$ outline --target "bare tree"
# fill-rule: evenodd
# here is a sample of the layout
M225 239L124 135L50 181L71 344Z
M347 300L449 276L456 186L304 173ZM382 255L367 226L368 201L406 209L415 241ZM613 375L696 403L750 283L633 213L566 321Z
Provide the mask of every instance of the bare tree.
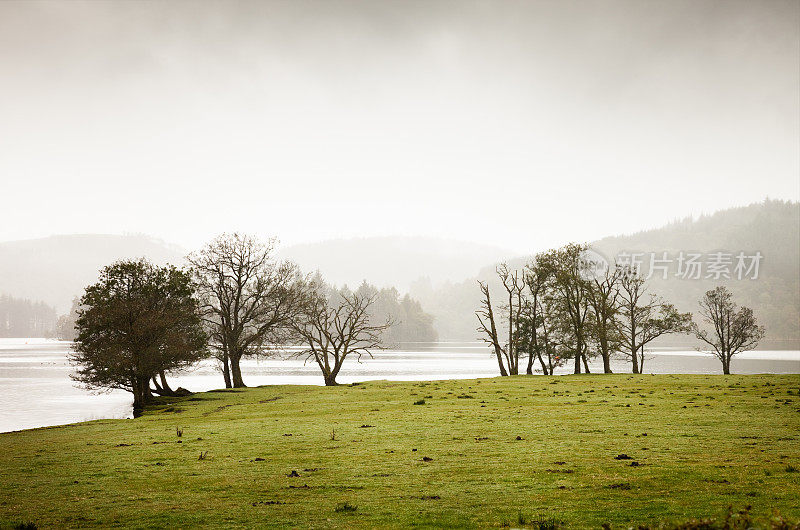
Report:
M313 293L304 310L294 324L295 333L303 341L304 349L294 355L315 361L322 372L326 387L336 385L336 378L346 358L351 355L356 355L359 361L364 354L372 357L372 350L383 348L381 334L393 324L390 320L375 324L370 319L370 307L374 302L377 295L368 295L341 290L330 289L316 282Z
M508 339L505 343L501 344L499 337L488 284L481 282L479 284L483 297L481 308L476 312L479 322L478 331L482 333L483 340L493 346L499 365L501 375L519 375L519 360L522 352L520 351L523 315L527 304L525 297L525 276L518 271L511 271L505 263L497 266L496 271L506 293L507 303L500 307L504 310L504 319L508 326Z
M730 374L730 363L733 356L741 352L755 349L759 342L765 336L765 328L757 323L752 309L745 307L738 307L733 300L732 294L726 287L720 286L712 290L707 291L700 301L700 314L704 322L714 329L710 332L700 328L697 324L693 324L693 330L697 338L713 348L713 352L722 363L724 374Z
M273 257L275 238L264 243L255 238L234 233L219 236L200 251L187 257L193 268L203 302L204 319L224 375L226 387L244 387L239 361L245 356L261 354L272 345L283 343L291 337L292 325L303 309L306 299L305 284L296 265L289 262L276 262Z
M478 281L482 295L481 308L476 311L476 315L478 319L479 323L478 331L483 332L482 340L490 344L493 348L498 364L501 376L508 376L508 371L506 370L504 358L507 354L506 350L500 343L492 304L490 291L487 283Z
M679 313L674 305L667 303L660 298L648 293L646 282L638 270L629 266L618 267L620 291L620 317L618 321L618 328L623 337L622 340L625 345L626 353L631 360L633 373L642 373L645 358L645 347L651 342L664 335L675 333L688 333L691 329L691 313Z
M525 266L525 283L527 287L527 302L524 306L523 321L521 325L523 347L528 353L528 361L525 374L533 374L534 358L538 359L544 375L552 375L553 361L552 349L549 343L549 336L548 307L545 301L549 292L551 275L549 269L541 265L538 261L534 260Z

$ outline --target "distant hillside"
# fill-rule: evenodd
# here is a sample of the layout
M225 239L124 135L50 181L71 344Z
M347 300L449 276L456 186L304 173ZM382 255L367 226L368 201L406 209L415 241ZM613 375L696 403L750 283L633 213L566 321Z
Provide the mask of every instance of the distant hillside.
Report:
M672 262L667 280L654 276L651 291L667 298L683 311L696 311L698 300L704 292L719 284L725 284L731 289L739 303L750 306L767 329L767 338L773 346L800 347L800 203L769 200L744 207L732 208L695 219L688 218L656 229L623 236L607 237L590 245L612 261L619 252L646 253L642 269L649 272L649 253L656 252L660 258L662 251L674 260L681 251L700 253L706 258L709 253L717 252L753 254L758 251L762 254L758 280L708 279L693 280L676 278L677 262ZM494 269L493 264L485 267L476 276L461 282L435 288L424 282L414 284L410 292L436 320L437 329L442 340L472 340L476 338L474 311L479 302L476 279L491 279ZM508 260L511 266L520 267L529 260L529 256Z
M341 239L291 246L280 251L281 257L294 261L305 271L319 270L326 280L338 285L358 286L365 279L379 287L397 287L401 292L407 291L412 283L422 277L428 278L434 285L446 281L456 281L476 274L481 267L512 255L509 251L493 246L428 237L391 236L363 238Z
M673 259L682 251L700 253L707 259L716 252L730 253L734 255L733 271L736 254L755 255L757 251L763 255L757 280L739 280L732 274L730 279L704 278L697 280L675 278L677 263L670 264L668 279L662 279L660 270L655 271L652 281L652 290L672 301L683 311L697 311L697 300L707 291L720 284L725 285L732 291L739 303L753 308L762 324L766 326L768 339L775 341L787 340L800 341L800 203L777 201L766 201L748 206L725 210L693 220L687 219L670 224L662 228L619 237L608 237L591 245L610 259L620 253L655 252L660 256L664 252ZM646 254L642 269L650 271L649 254Z
M146 257L155 262L180 264L186 252L182 249L145 236L135 235L62 235L39 239L0 243L0 293L20 298L43 302L55 308L60 314L69 310L72 298L80 294L85 286L95 281L100 268L118 259Z

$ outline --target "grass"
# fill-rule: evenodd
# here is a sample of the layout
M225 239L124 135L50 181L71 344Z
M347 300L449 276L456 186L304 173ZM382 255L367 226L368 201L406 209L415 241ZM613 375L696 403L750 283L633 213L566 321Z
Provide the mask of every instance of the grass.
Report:
M171 398L136 420L108 420L0 434L0 528L29 523L41 527L100 526L151 528L202 526L231 528L273 526L333 528L372 527L437 527L622 528L724 516L729 506L738 511L751 504L750 515L763 526L776 508L788 519L800 519L800 388L800 376L682 376L592 375L562 377L526 376L476 380L420 382L373 382L337 387L274 386ZM412 406L424 394L426 406Z

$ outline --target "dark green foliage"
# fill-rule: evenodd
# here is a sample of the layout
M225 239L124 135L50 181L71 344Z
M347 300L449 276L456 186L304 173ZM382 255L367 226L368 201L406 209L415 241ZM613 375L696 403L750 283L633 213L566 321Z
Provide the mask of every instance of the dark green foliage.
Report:
M158 374L183 368L204 357L206 353L206 336L202 328L198 304L194 296L194 286L188 274L174 267L157 267L145 260L121 261L103 268L98 283L88 286L81 300L81 308L76 324L78 336L71 360L78 366L73 379L92 389L122 389L134 393L134 408L141 407L151 399L149 383Z

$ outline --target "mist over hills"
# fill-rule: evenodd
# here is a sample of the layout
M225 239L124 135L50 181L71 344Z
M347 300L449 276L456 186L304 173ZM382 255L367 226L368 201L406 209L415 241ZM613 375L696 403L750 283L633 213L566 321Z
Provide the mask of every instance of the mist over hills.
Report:
M727 209L695 219L687 218L659 228L621 236L607 237L589 245L612 262L619 253L641 254L643 272L648 275L650 268L650 254L655 253L660 259L665 251L672 261L665 280L660 270L651 278L650 292L664 297L682 311L697 312L698 301L704 292L718 285L726 285L733 293L738 303L753 308L759 321L767 327L767 338L774 347L800 347L800 202L767 200L747 206ZM480 302L476 280L493 281L495 263L481 269L477 276L458 282L435 287L424 281L414 283L410 292L435 319L435 324L442 340L476 340L474 312ZM678 254L699 253L705 257L717 252L729 253L734 256L730 269L734 267L736 254L743 251L747 256L759 252L763 255L757 280L729 278L705 278L705 271L700 279L684 279L676 276ZM521 268L532 256L520 256L507 261L512 268ZM685 344L694 340L684 335L678 338Z
M180 264L186 251L179 247L144 235L119 235L86 234L82 235L56 235L45 238L0 243L0 293L47 304L54 307L59 313L67 312L74 297L80 295L85 287L96 280L98 272L103 266L120 259L146 257L156 263L168 263Z
M695 280L676 278L674 261L667 280L656 274L651 280L651 292L665 297L683 311L696 311L698 300L705 291L719 284L727 285L739 303L753 307L758 318L767 328L767 338L786 347L800 348L800 203L769 200L747 206L723 210L710 215L676 221L661 228L601 239L590 246L612 261L620 252L643 253L642 270L649 271L649 253L666 253L674 259L679 252L713 253L717 251L763 255L757 280L703 278ZM477 338L474 312L480 301L476 281L493 279L495 264L506 259L512 267L522 267L531 256L519 256L509 259L509 252L500 247L425 237L391 236L332 240L286 247L278 250L279 258L294 260L307 273L318 269L330 283L356 288L365 280L378 287L396 287L400 294L407 292L422 305L422 309L434 317L434 325L441 340L471 341ZM144 257L158 263L182 264L187 250L144 235L105 235L87 234L54 236L40 239L0 243L0 294L46 303L62 314L69 309L72 298L80 294L85 286L95 281L100 268L118 259Z
M380 287L395 287L404 292L408 291L412 283L426 277L434 284L450 281L458 281L476 274L484 265L515 255L511 251L498 247L476 243L421 236L385 236L360 238L338 239L290 246L280 250L279 255L296 263L305 271L319 270L327 281L339 285L358 286L364 279Z

